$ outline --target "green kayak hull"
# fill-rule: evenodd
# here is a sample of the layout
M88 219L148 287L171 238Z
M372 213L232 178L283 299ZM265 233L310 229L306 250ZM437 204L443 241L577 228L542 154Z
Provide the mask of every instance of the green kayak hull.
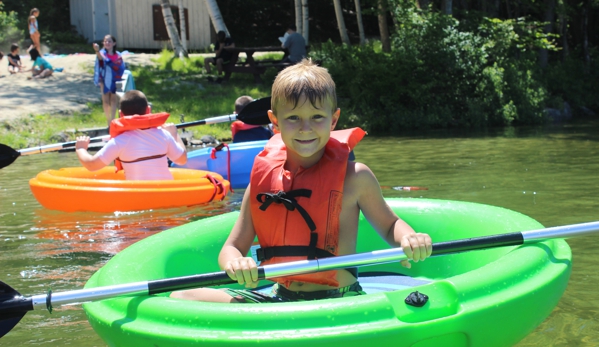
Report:
M303 346L411 346L415 347L462 346L512 346L536 328L553 310L566 288L571 270L571 250L563 239L556 239L518 247L514 246L433 257L405 269L397 263L363 267L359 271L385 271L432 281L415 287L352 297L305 302L266 304L227 304L190 302L168 298L167 294L163 295L115 298L83 304L92 328L111 346ZM90 278L85 288L190 275L218 271L217 255L237 217L237 211L197 221L165 231L138 242L118 254ZM522 214L502 208L474 203L423 199L386 199L394 211L417 231L429 233L435 242L542 228L540 223ZM358 252L389 248L361 215L359 229ZM429 302L420 308L407 305L404 300L414 290L429 295Z

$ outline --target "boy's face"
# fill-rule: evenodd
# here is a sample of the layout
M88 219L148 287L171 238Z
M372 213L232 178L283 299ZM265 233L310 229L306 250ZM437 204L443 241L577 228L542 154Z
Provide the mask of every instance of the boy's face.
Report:
M304 159L320 159L325 146L330 137L330 133L335 127L340 114L339 108L332 112L332 103L328 98L322 103L317 103L315 108L305 96L302 96L299 101L297 107L293 109L293 104L289 103L277 106L277 116L274 115L272 111L267 112L272 123L277 127L281 134L282 139L287 148L288 154L294 154Z

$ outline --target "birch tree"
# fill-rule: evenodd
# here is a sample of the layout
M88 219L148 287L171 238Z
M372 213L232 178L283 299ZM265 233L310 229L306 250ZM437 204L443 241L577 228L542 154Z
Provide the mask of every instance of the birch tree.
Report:
M180 57L188 57L188 53L183 47L180 40L172 13L170 4L169 0L161 0L161 4L163 16L165 21L165 25L174 50L176 55Z
M360 0L355 0L356 13L360 39L360 43L361 45L365 45L365 36L363 23L362 19L361 8Z
M297 32L303 35L303 17L302 4L302 0L294 0L295 14L295 23L297 30Z
M180 30L180 36L182 44L183 49L187 52L187 41L186 26L185 11L182 0L179 0L178 4L179 6L179 10Z
M386 6L386 0L378 0L378 17L380 36L381 36L382 50L384 52L390 52L391 50L390 39L389 34L386 13L387 15Z
M214 27L216 32L223 31L225 32L227 36L231 36L226 26L217 3L216 0L205 0L206 5Z
M344 43L349 45L350 43L343 17L342 9L341 5L340 0L334 0L335 11L339 30L342 41Z
M308 45L309 39L309 15L308 4L308 0L302 0L302 13L303 23L302 27L303 29L301 33L305 40L306 45Z

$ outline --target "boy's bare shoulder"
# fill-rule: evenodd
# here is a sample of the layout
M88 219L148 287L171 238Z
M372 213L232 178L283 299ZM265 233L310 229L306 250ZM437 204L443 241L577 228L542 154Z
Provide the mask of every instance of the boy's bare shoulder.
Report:
M350 188L356 191L361 191L365 189L374 189L372 188L380 189L378 182L375 176L368 166L362 163L350 161L348 161L345 180L344 184L346 188Z

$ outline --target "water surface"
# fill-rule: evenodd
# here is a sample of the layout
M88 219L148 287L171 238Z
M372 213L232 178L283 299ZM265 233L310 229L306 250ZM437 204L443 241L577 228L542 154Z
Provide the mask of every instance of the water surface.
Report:
M480 132L460 132L432 131L415 135L388 137L367 137L355 150L358 160L367 164L377 176L387 197L434 198L477 202L509 208L531 216L546 226L555 226L599 220L599 186L597 180L599 169L599 122L588 122L537 128L510 128ZM135 241L166 229L208 216L238 209L242 190L237 191L223 202L198 207L128 213L67 213L46 210L38 204L29 189L28 180L42 170L79 165L74 153L51 153L18 158L16 162L0 171L0 279L27 296L45 293L49 287L55 292L82 288L88 278L116 253ZM596 251L598 235L568 240L573 252L573 272L565 294L550 316L517 346L598 346L599 277ZM106 346L88 324L80 305L57 307L52 314L44 311L30 312L10 333L0 340L1 346ZM394 190L401 186L421 187L428 190Z

